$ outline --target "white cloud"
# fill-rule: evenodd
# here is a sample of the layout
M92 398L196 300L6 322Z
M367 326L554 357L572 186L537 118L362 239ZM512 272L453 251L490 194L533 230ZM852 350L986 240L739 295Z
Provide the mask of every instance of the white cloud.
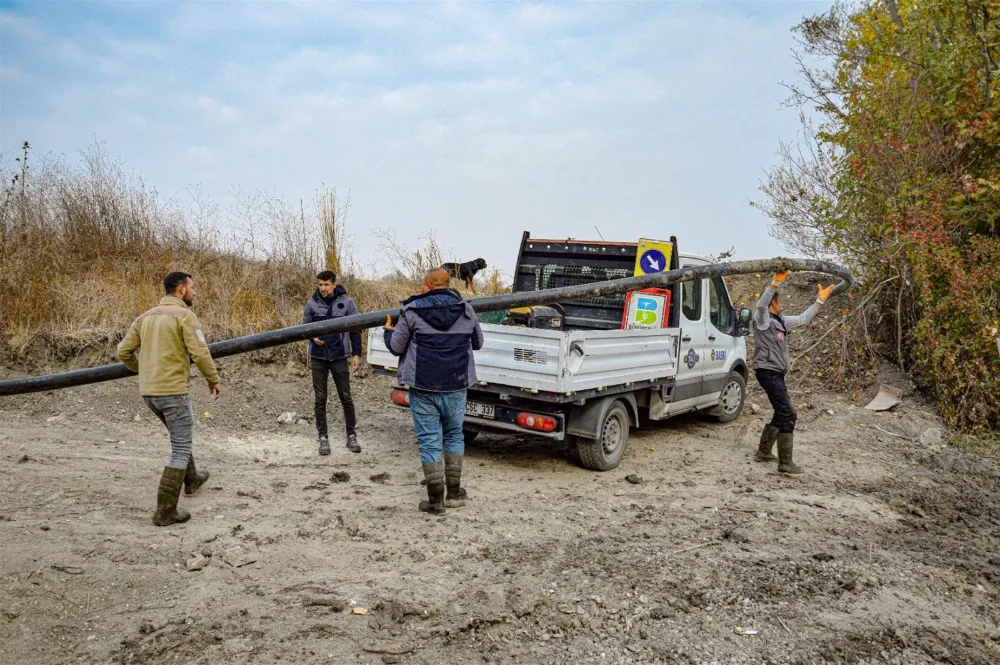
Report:
M312 87L331 82L337 82L362 76L370 76L377 71L380 59L371 53L315 48L305 48L294 52L289 56L281 59L267 68L267 82L277 90L283 90L291 86Z
M111 38L106 43L106 48L118 58L130 60L139 59L165 59L173 56L173 49L164 45L142 40L127 40Z
M234 185L271 191L290 201L311 197L321 182L352 190L351 226L361 253L375 252L369 229L393 225L406 241L434 227L462 257L492 251L491 262L510 266L522 228L546 235L591 237L596 223L608 238L628 239L669 229L688 250L715 251L737 243L738 256L763 255L773 247L761 217L746 206L764 166L772 161L778 138L794 136L796 113L778 111L779 82L794 71L787 53L796 10L772 4L770 17L750 17L737 5L483 4L197 3L159 6L163 34L140 34L107 25L93 28L108 38L94 41L90 34L62 40L26 18L0 11L0 26L11 44L0 75L4 98L3 137L27 138L45 150L72 153L95 136L163 192L184 195L193 178L222 203ZM26 95L31 79L52 92ZM59 67L47 65L53 52L60 54ZM476 234L467 233L469 219L475 219Z
M215 159L218 155L218 151L210 147L203 145L197 145L187 147L187 152L190 157L196 161L201 162L206 162Z
M475 39L451 44L432 50L427 57L427 61L430 65L446 69L485 68L496 68L508 63L524 64L530 61L532 51L526 46L516 42L503 33L494 31Z
M189 2L179 5L167 25L171 37L179 41L199 40L211 35L223 35L227 33L252 34L266 34L270 36L287 36L315 30L319 28L346 28L382 31L394 31L407 28L409 11L402 4L381 6L366 2L355 3L322 1L310 2L266 2L217 3Z
M19 68L0 64L0 85L9 84L22 81L24 77L23 71Z
M196 98L194 102L195 106L203 111L209 118L223 122L230 123L238 119L239 113L235 108L218 100L206 95L203 95Z
M513 21L516 26L531 30L548 31L577 24L581 20L580 13L580 7L571 7L563 5L547 4L524 4L517 6L513 13Z
M36 21L26 18L8 10L0 10L0 31L11 38L28 41L34 41L43 38L45 34L44 30L40 27Z

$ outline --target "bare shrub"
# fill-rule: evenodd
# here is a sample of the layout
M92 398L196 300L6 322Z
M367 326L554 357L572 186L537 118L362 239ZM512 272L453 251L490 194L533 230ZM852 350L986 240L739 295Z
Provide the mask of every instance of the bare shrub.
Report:
M229 205L224 208L195 188L184 204L168 201L96 146L84 151L82 160L71 167L64 158L32 153L27 142L13 160L0 159L0 340L14 358L24 359L41 352L83 364L111 360L118 340L135 316L156 304L163 295L161 280L170 270L190 271L197 280L199 299L195 306L210 338L217 340L300 323L303 304L313 292L315 272L326 267L335 270L362 312L394 308L406 297L417 292L425 271L442 264L444 255L432 231L424 235L421 249L407 249L392 230L382 231L381 251L397 268L387 271L379 264L367 276L356 266L346 225L351 196L338 200L335 188L325 189L309 207L300 202L297 208L269 194L234 189ZM504 287L499 270L483 274L485 293L500 292ZM262 356L270 360L302 356L301 347L284 347Z

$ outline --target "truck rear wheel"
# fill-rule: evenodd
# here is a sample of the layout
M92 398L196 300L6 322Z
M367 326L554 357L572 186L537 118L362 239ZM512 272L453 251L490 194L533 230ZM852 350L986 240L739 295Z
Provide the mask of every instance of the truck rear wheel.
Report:
M607 411L598 429L598 439L579 438L577 444L581 462L584 467L592 470L605 471L616 468L624 454L629 436L629 414L624 404L620 401L616 401Z

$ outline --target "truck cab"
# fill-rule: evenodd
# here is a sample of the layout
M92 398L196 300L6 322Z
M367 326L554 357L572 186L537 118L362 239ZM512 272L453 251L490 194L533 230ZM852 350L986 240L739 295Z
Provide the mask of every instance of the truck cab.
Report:
M653 421L692 411L703 411L722 423L738 418L743 406L748 372L746 345L750 310L734 311L724 279L713 277L671 285L659 300L666 306L655 327L632 328L625 319L633 295L621 294L501 313L499 318L488 313L479 314L485 340L482 350L475 352L478 383L469 389L464 430L469 443L482 431L527 434L576 445L583 467L600 471L615 469L625 453L631 428L640 427L640 414ZM640 243L535 239L523 233L512 291L534 291L634 276ZM379 372L393 374L399 362L384 346L380 328L369 331L368 362ZM668 269L709 265L709 259L677 252L677 240L672 238ZM408 387L396 385L389 396L397 408L409 408Z

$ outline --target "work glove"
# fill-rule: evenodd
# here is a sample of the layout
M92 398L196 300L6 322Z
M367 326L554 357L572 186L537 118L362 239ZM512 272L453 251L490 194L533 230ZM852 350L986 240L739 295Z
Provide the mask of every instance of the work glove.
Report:
M791 271L786 270L779 272L775 273L770 287L774 290L777 290L781 283L785 281L789 275Z
M394 330L395 326L393 325L391 320L391 316L387 315L386 320L384 326L385 329L390 330Z
M818 284L818 292L817 303L822 304L829 298L833 291L834 287L832 284L825 288L820 284Z

